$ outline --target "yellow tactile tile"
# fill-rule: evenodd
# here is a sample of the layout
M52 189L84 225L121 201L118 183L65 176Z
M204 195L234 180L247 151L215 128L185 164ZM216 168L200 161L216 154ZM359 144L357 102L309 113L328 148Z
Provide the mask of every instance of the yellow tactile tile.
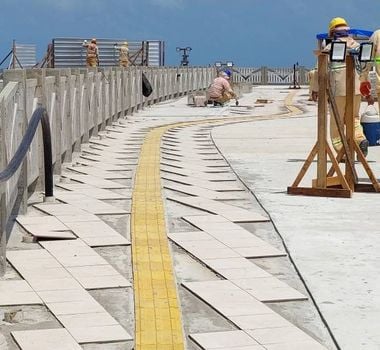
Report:
M160 150L162 134L171 129L199 124L221 124L231 121L250 121L253 117L236 117L229 119L178 123L154 129L149 132L143 143L137 168L132 199L131 224L132 246L132 259L134 275L135 321L135 336L136 350L185 350L184 339L180 307L165 222L165 213L161 190L160 169ZM285 105L290 112L278 116L288 116L301 113L299 109L291 104L295 93L291 92L285 100Z

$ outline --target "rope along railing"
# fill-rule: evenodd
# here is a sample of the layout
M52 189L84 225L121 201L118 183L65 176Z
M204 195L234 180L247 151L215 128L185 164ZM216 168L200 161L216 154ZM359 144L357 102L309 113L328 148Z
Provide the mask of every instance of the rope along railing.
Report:
M52 154L51 136L49 118L46 109L39 107L34 112L31 118L23 138L13 157L6 168L0 172L0 183L8 180L13 176L21 165L32 142L39 124L41 121L43 141L44 161L45 193L45 198L53 197L53 177Z

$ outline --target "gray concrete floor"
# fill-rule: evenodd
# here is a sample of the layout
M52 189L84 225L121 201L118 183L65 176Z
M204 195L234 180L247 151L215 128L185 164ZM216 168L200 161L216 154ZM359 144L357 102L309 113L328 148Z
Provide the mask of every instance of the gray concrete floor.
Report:
M380 278L378 272L380 264L379 194L355 193L352 199L340 199L293 196L286 195L286 189L294 180L316 139L316 107L306 101L307 96L298 97L298 103L306 110L305 115L289 119L261 121L220 127L213 130L213 139L233 168L270 214L277 229L283 238L297 267L300 271L318 306L342 349L347 350L371 350L380 349L380 335L377 321L380 315ZM370 147L368 159L375 173L380 175L380 147ZM305 186L310 186L310 180L316 174L314 166L304 182ZM274 94L273 90L262 88L262 92L270 96ZM364 172L360 171L360 177L364 177Z
M248 188L246 192L248 198L233 204L238 206L263 210L260 205L271 215L273 222L241 225L246 229L277 247L281 247L283 238L295 264L288 258L255 259L251 261L305 294L305 286L296 270L296 266L315 300L317 307L311 301L276 303L269 304L274 310L317 339L329 349L335 349L333 342L318 312L318 308L343 350L371 350L380 349L380 337L377 322L380 313L379 294L380 278L376 272L379 262L378 213L377 194L355 194L352 199L333 199L287 196L286 187L291 184L315 141L316 113L315 104L307 102L306 90L297 91L296 103L306 111L304 115L283 119L274 119L269 115L284 111L283 102L289 90L282 87L261 87L244 96L239 102L245 107L212 108L194 108L186 106L185 99L163 103L140 112L132 118L143 124L156 125L182 120L202 119L244 114L263 116L267 115L269 119L214 128L212 134L216 145ZM179 291L186 334L211 331L234 330L235 326L187 290L180 286ZM61 327L44 306L23 307L15 323L0 323L0 349L18 349L9 336L11 330ZM131 288L90 291L94 298L132 334L134 325L133 304L133 293ZM178 282L220 279L220 277L175 245L171 243ZM95 249L123 275L131 280L130 247ZM169 231L185 231L192 227L180 219L180 216L201 213L197 210L169 201L166 205L168 217ZM129 215L121 216L102 216L104 221L129 239ZM23 232L16 226L8 244L13 249L36 249L36 243L21 243ZM87 350L105 349L110 350L132 349L132 342L108 344L89 344L82 347ZM375 171L380 174L380 164L376 161L380 154L380 148L371 148L369 158ZM262 107L253 107L257 98L268 98L272 102ZM129 210L131 201L111 201L115 205ZM9 267L8 278L20 278L13 269ZM0 320L3 312L21 310L14 308L0 308ZM189 341L188 350L199 350L197 346ZM313 177L307 176L305 184Z

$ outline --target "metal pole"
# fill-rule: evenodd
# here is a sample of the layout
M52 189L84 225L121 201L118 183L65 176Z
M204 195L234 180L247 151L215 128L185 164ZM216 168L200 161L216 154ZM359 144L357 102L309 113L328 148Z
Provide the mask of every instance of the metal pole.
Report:
M12 59L12 69L15 69L16 57L16 47L15 40L13 40L12 50L13 54Z

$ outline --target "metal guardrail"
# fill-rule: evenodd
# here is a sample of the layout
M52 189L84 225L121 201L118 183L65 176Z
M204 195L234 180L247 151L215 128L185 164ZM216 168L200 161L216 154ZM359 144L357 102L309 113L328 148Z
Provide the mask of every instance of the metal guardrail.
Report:
M21 165L33 140L35 134L40 121L42 128L43 143L44 155L44 165L45 187L45 197L53 197L53 177L52 154L52 148L50 127L49 118L46 109L39 107L34 112L31 118L23 138L16 152L6 168L0 172L0 183L8 180L13 176Z

